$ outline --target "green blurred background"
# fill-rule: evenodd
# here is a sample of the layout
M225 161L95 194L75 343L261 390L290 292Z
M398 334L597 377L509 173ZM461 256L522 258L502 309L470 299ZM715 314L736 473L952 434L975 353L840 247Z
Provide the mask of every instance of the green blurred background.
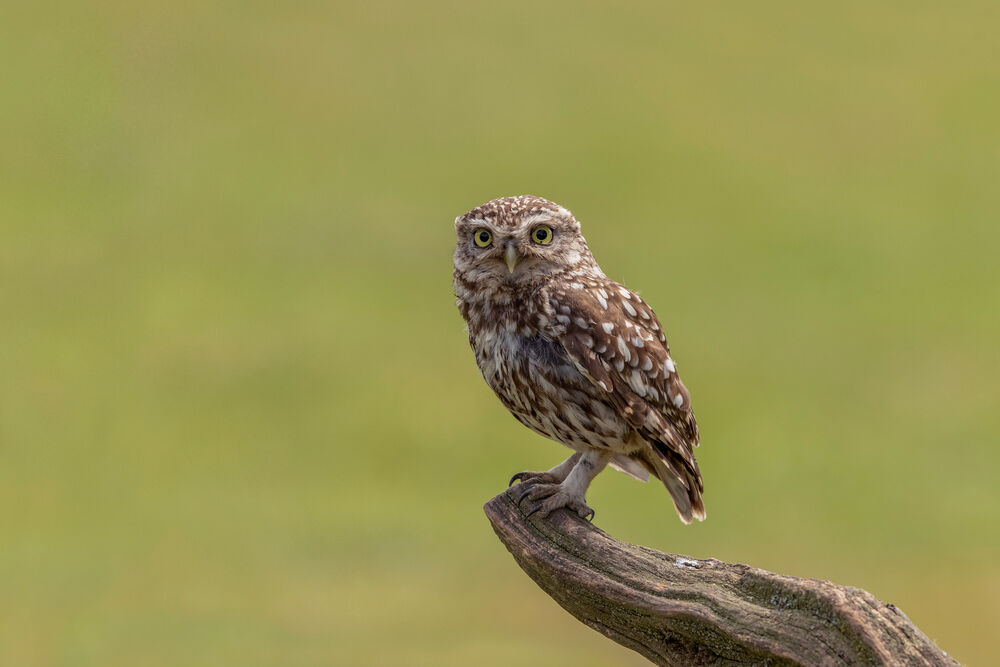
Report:
M589 492L601 528L622 539L697 557L712 557L859 586L899 606L943 648L970 665L995 661L1000 611L1000 313L1000 122L1000 9L995 2L693 3L14 2L0 9L0 661L7 665L372 665L646 664L569 617L527 579L493 535L480 509L515 470L553 466L567 451L516 424L479 378L450 289L454 216L497 196L533 192L573 209L606 273L641 291L664 322L702 427L708 522L686 528L676 520L665 490L607 472Z

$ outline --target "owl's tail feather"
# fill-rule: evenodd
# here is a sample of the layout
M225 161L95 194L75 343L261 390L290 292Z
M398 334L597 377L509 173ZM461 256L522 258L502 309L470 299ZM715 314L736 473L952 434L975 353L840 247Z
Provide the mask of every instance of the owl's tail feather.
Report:
M707 517L702 497L703 485L701 476L696 462L692 456L688 461L669 446L660 442L654 442L647 460L653 472L662 482L670 494L677 513L683 523L688 524L695 519L702 521Z

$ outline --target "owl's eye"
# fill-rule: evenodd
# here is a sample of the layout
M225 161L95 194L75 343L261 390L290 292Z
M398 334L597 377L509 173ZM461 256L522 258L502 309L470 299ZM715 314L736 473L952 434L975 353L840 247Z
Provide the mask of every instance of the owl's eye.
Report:
M490 245L492 241L492 235L487 229L476 229L473 234L473 240L478 247L484 248Z
M547 225L540 225L532 231L531 237L534 242L544 245L551 243L554 235L552 228Z

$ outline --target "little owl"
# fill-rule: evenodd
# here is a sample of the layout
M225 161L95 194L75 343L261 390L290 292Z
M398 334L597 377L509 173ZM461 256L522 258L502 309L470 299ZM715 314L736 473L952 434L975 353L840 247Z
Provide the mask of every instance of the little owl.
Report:
M459 309L468 326L469 339L482 375L509 411L525 426L574 450L569 459L545 472L517 472L509 483L520 480L523 489L517 502L527 498L534 504L528 514L546 515L563 506L589 519L595 513L585 503L585 493L593 479L607 464L644 482L652 475L663 482L683 523L705 518L702 477L692 451L700 440L687 389L680 379L657 316L638 295L607 277L596 262L572 213L555 203L528 195L491 200L456 219L457 245L454 258L454 285Z

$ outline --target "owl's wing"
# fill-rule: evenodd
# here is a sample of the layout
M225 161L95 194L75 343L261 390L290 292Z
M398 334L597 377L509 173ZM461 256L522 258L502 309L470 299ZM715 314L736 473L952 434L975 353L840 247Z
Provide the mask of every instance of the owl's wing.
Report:
M682 519L703 518L704 509L701 503L702 481L692 450L699 444L698 428L690 403L689 393L679 377L661 326L655 314L638 295L605 277L550 288L548 295L550 333L561 342L577 369L606 393L608 401L651 447L655 455L647 463L668 488Z

